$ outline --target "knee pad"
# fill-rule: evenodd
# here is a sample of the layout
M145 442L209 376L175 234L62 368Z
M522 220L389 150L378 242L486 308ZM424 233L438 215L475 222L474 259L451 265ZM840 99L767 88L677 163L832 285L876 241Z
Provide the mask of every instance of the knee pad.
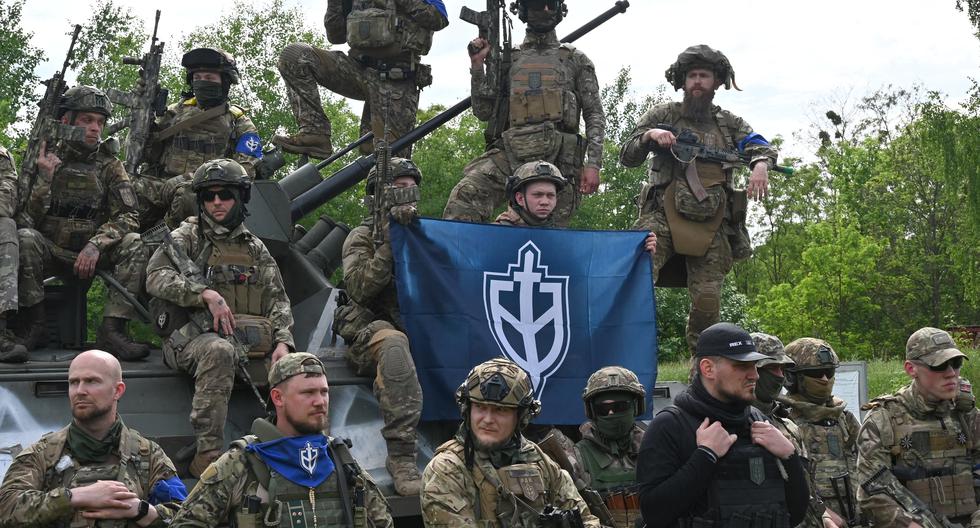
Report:
M281 53L279 58L278 67L281 73L293 68L297 63L314 55L312 52L313 48L308 43L292 43L286 46Z
M377 338L379 350L377 354L379 372L384 380L397 381L404 381L415 375L414 362L410 353L409 342L406 335L396 330L382 330Z

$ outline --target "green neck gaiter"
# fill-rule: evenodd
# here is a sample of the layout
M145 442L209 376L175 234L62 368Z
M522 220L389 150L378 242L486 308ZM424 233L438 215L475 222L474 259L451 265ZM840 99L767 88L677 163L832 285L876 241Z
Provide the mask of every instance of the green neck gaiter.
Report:
M634 422L634 413L632 409L631 410L604 416L597 416L594 422L596 431L604 438L612 440L620 440L627 436L632 429Z
M76 425L73 421L69 427L67 443L72 453L80 464L100 463L104 462L119 444L123 423L118 417L104 438L100 440L93 438Z
M802 374L798 374L800 378L800 392L805 398L813 403L820 404L826 403L832 396L832 391L834 384L834 378L831 378L825 382L822 378L815 378Z
M785 377L781 376L776 376L767 369L758 369L759 378L756 385L755 392L756 399L765 403L772 403L781 391Z

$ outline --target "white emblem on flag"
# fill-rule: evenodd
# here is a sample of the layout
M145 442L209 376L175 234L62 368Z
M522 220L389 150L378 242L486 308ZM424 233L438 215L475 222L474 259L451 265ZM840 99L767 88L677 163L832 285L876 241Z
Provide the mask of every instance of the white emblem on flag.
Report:
M510 265L505 273L484 272L484 298L485 310L490 330L502 353L530 374L535 390L535 397L540 400L548 377L560 368L566 356L570 335L568 313L568 275L549 275L547 266L542 265L541 251L533 242L529 241L518 250L518 262Z
M310 476L313 476L317 462L318 454L318 450L312 446L312 444L308 441L304 447L300 449L300 463L302 468L308 472Z

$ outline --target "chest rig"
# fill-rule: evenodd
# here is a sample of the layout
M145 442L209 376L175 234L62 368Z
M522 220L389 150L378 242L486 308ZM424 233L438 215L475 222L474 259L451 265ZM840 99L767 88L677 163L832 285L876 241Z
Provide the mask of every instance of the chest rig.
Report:
M205 162L213 159L231 157L234 149L233 136L235 132L234 124L235 116L231 107L226 103L227 111L218 116L186 128L176 133L165 146L161 161L166 176L175 176L194 171ZM170 125L172 127L178 126L182 123L205 111L198 107L193 99L181 103Z
M330 438L329 453L335 462L336 468L325 481L313 489L300 486L283 477L263 463L260 458L252 453L246 453L249 470L254 477L246 489L246 496L235 516L237 528L277 527L282 528L305 528L332 527L367 528L366 510L364 506L364 482L359 478L360 471L344 442ZM257 436L250 435L231 444L242 450L246 445L260 441Z
M584 468L589 474L591 487L598 491L616 523L616 528L630 528L641 517L638 490L636 486L636 452L625 452L619 457L614 456L597 444L595 440L587 438L576 446L581 456Z
M428 53L432 44L433 31L422 28L409 17L398 14L395 0L386 0L382 3L375 0L353 0L350 12L346 17L347 41L353 51L373 58L412 57L408 62L414 62L417 57Z
M90 161L72 160L59 167L52 179L50 187L50 206L39 224L39 231L58 246L74 251L79 251L95 233L108 217L105 198L108 191L99 178L99 164Z
M264 315L263 296L267 285L262 283L260 271L248 245L242 241L222 240L211 240L205 275L211 288L218 292L225 300L234 314Z
M950 518L969 521L969 517L977 510L977 504L972 473L972 438L955 411L949 416L924 420L914 418L898 401L885 401L893 428L894 438L883 438L883 442L890 440L893 465L892 472L903 485L927 504L932 511Z
M838 498L848 500L844 497L839 497L835 491L831 480L844 474L855 475L857 455L855 439L850 437L844 421L840 419L824 419L819 421L798 420L797 424L806 444L809 459L813 462L815 469L814 477L821 497L826 501ZM835 500L831 504L838 504ZM842 412L841 418L845 417Z
M149 490L150 456L150 442L125 428L121 436L118 452L113 454L106 462L98 464L81 465L68 454L63 451L67 437L67 428L52 434L44 455L46 466L49 468L45 479L45 489L54 489L59 487L72 488L89 485L101 480L115 480L125 485L127 489L140 497L146 497ZM59 525L66 528L125 528L137 525L124 520L95 520L82 517L81 512L76 511L70 522Z

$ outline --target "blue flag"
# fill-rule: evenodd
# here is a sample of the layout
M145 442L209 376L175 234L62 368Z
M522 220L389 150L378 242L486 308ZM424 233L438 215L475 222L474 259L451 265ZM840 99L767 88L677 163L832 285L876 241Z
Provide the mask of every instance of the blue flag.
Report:
M329 455L327 447L327 438L321 434L293 437L286 437L262 443L251 444L246 447L246 451L255 453L274 470L288 480L298 485L311 488L315 488L325 481L334 470L335 466Z
M492 357L507 356L529 373L543 408L537 423L578 424L585 420L581 396L589 375L603 366L620 365L635 371L650 396L657 372L657 338L650 255L643 249L646 232L592 231L513 227L424 219L408 227L392 222L391 231L399 305L425 397L423 420L448 420L460 418L453 395L472 367Z

